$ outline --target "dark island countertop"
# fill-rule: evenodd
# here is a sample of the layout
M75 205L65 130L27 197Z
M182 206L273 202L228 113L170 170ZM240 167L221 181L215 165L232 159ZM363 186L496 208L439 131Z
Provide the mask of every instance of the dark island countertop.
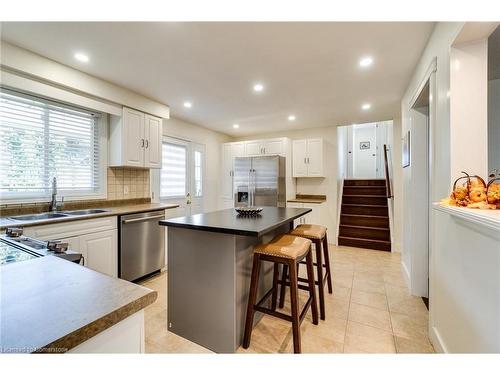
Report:
M206 231L238 235L247 236L259 237L277 228L282 225L292 221L310 212L310 208L294 208L264 207L263 211L255 217L243 216L238 215L234 208L187 216L164 220L160 220L160 225Z
M154 302L157 297L157 292L120 279L114 278L53 256L44 257L2 266L0 272L1 289L0 304L0 352L11 353L49 352L61 353L73 348Z

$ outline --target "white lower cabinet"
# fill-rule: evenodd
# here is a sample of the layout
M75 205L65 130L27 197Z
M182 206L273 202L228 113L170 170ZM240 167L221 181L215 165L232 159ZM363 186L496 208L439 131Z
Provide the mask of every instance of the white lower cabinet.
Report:
M117 230L109 230L100 232L83 235L79 237L79 250L85 258L85 266L96 271L112 276L117 277Z
M92 219L66 222L30 227L25 228L24 233L27 236L36 238L42 240L61 240L68 243L70 249L81 253L84 258L84 266L99 272L115 277L118 275L118 243L117 216L115 216Z

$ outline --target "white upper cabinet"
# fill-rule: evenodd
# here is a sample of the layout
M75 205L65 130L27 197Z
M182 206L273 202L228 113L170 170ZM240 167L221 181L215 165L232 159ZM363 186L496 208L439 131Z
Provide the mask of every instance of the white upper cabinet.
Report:
M278 139L260 140L244 142L245 146L245 155L250 157L254 156L273 155L285 155L285 141L282 137Z
M293 165L293 177L324 177L324 168L323 164L324 156L324 145L323 139L312 139L294 140L292 145Z
M153 168L161 168L161 159L162 119L136 110L124 107L123 112L121 117L111 116L110 127L110 149L109 158L110 166L123 166Z
M248 142L245 142L245 150L246 156L259 156L263 154L263 146L261 141L252 141Z
M145 117L145 150L144 154L145 156L144 166L148 168L161 168L162 160L162 119L146 114Z
M142 167L144 163L144 113L128 108L123 108L122 122L122 132L123 136L122 155L124 164L128 166L133 166Z

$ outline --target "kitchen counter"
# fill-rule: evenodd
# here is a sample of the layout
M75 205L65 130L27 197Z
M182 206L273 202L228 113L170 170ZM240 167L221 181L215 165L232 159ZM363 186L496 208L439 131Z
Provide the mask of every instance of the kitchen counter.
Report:
M326 195L315 195L297 194L295 198L287 200L287 202L294 203L307 203L320 204L326 202Z
M256 216L240 216L233 208L229 209L188 216L159 221L161 225L172 227L195 229L197 230L238 235L259 237L286 223L293 222L293 220L310 212L312 209L292 208L264 207L262 212Z
M178 335L218 353L233 353L242 344L252 265L254 246L270 241L273 237L290 232L294 220L310 212L311 208L287 208L265 207L258 217L239 216L234 209L230 209L160 221L161 225L168 226L168 261L167 304L168 330ZM260 296L272 286L273 263L263 261L259 283ZM261 315L256 315L257 322Z
M178 204L154 203L147 203L143 204L136 204L119 206L109 207L100 207L98 208L108 210L107 212L84 215L69 216L57 218L21 221L9 219L8 217L0 217L0 230L9 227L25 227L48 224L96 218L100 217L115 216L128 214L145 212L157 210L177 208Z
M113 278L78 265L52 256L47 256L31 260L2 266L0 274L1 283L0 310L1 321L0 340L0 352L11 353L50 352L65 352L88 340L153 303L157 297L157 292L120 279Z

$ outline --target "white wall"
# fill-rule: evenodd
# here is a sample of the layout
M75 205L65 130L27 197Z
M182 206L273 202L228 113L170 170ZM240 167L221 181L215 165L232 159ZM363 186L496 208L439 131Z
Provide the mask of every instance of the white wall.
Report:
M326 161L324 162L325 170L325 178L297 178L296 190L297 194L327 195L328 219L327 227L332 231L335 231L337 226L337 179L338 175L337 146L337 126L324 127L273 133L267 133L262 135L242 137L236 139L236 141L241 141L246 140L285 137L292 139L323 138L325 143L324 145L325 149Z
M469 223L459 223L457 219L448 214L431 210L430 290L429 334L434 347L439 351L462 352L482 352L499 351L499 334L500 318L498 312L499 291L500 287L498 276L498 239ZM450 97L454 97L450 87L451 68L450 51L457 36L461 33L464 23L438 23L433 32L418 64L402 100L402 134L411 128L410 117L410 103L426 75L430 65L435 60L437 64L434 95L432 99L435 111L431 115L431 140L431 162L430 166L431 188L431 200L437 201L449 195L454 173L458 170L468 167L483 173L484 165L480 165L486 151L485 147L471 151L482 154L477 158L473 158L475 164L471 164L467 159L470 146L457 139L453 127L464 129L470 139L482 134L484 129L475 130L476 122L469 122L466 129L462 127L463 123L452 123L450 112ZM401 204L403 215L413 197L403 187ZM403 246L403 262L407 255L407 249ZM403 231L410 223L403 221ZM401 139L395 136L396 141Z
M353 156L353 178L376 178L376 172L377 164L376 151L377 141L376 136L377 130L375 122L370 124L357 125L353 126L353 144L352 148ZM370 142L370 149L360 149L360 142Z
M500 170L500 79L488 81L488 167L489 171L496 169Z
M206 160L205 164L206 168L205 174L204 195L204 211L210 211L217 210L218 199L219 195L220 170L221 166L220 163L221 143L232 141L232 138L226 135L173 117L163 121L163 135L203 144L206 146L205 150Z
M403 184L402 172L403 170L401 166L402 160L401 137L402 139L401 128L402 124L400 115L393 120L393 135L391 154L392 158L393 172L392 189L393 187L393 204L394 208L393 215L393 223L392 232L393 240L392 251L401 252L402 245L401 245L403 221L403 189L402 182Z
M451 172L451 177L456 178L460 176L462 171L486 177L488 173L488 155L487 151L488 147L488 124L488 103L487 96L488 90L487 45L487 39L483 39L476 42L471 42L452 46L450 54L451 65L450 90L450 128L451 148L450 152ZM463 152L468 149L472 152ZM477 150L482 152L473 152Z

